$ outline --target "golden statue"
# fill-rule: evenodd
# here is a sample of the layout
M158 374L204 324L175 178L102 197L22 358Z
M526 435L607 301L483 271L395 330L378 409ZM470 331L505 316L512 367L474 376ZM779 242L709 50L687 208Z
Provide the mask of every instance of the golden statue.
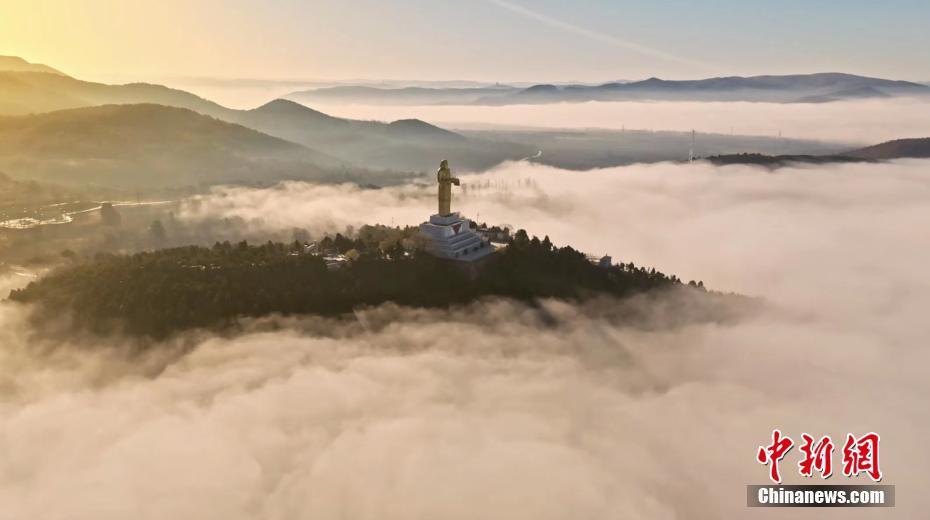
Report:
M452 194L451 185L459 186L461 181L457 178L452 176L447 160L442 160L437 175L437 180L439 185L438 192L438 214L441 216L446 216L451 214L451 202Z

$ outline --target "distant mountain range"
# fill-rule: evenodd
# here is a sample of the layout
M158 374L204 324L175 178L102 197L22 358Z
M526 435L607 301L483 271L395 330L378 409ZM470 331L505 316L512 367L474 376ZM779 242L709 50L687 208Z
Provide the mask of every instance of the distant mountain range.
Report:
M869 162L898 159L915 158L930 158L930 138L910 138L890 141L838 154L818 155L770 155L755 153L749 153L718 155L707 157L708 161L721 165L732 164L751 164L770 167L779 167L797 163L812 164L855 162Z
M505 161L533 156L535 162L583 170L645 161L676 160L687 149L686 134L621 132L452 132L414 118L387 123L336 118L290 100L279 99L250 110L233 110L185 91L147 83L112 85L78 80L49 67L13 57L0 57L0 168L17 181L34 180L66 187L96 187L120 190L141 189L190 190L221 183L268 183L287 179L384 184L401 181L413 172L433 171L441 159L449 159L458 171L479 171ZM468 96L470 103L546 102L589 99L594 95L655 95L648 92L684 99L697 93L710 99L724 91L732 99L743 97L783 99L825 100L835 95L872 97L922 93L930 88L910 83L838 74L819 74L802 76L772 76L676 82L658 80L600 85L537 85L526 89L496 85L475 87L378 89L374 87L322 89L327 96L359 95L412 100L429 99L431 103L451 102L458 96ZM702 141L706 154L740 150L780 154L829 154L840 150L825 143L709 135ZM915 153L911 143L901 141L859 151L862 157Z
M599 85L570 85L540 84L525 88L502 86L474 88L384 88L353 86L343 86L296 92L284 97L304 102L333 102L379 104L471 104L488 105L533 104L567 102L659 100L690 101L742 101L792 103L820 103L847 99L880 98L899 96L930 96L930 87L922 84L837 73L817 73L819 74L744 77L735 76L693 80L666 80L655 78L640 81L607 83Z
M436 168L441 159L448 159L463 171L484 169L509 159L518 159L534 152L530 147L512 143L471 139L419 120L403 120L387 123L336 118L287 100L277 100L252 110L237 110L228 108L185 91L154 84L141 83L114 85L83 81L57 73L42 71L4 70L0 61L0 115L24 115L66 109L113 104L155 104L188 109L220 120L237 124L314 149L325 150L327 154L355 167L376 170L430 171Z

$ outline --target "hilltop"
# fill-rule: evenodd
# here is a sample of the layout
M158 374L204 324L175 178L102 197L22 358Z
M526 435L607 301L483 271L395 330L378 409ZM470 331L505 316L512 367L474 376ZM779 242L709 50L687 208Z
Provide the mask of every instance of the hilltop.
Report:
M217 104L184 91L147 83L134 83L123 85L110 85L79 80L68 76L46 72L22 71L0 71L0 115L21 115L109 104L122 104L151 103L190 109L214 117L220 116L228 110Z
M53 68L43 64L31 63L20 57L12 56L0 56L0 71L33 72L49 73L64 76L63 73Z
M69 316L76 328L102 334L117 331L133 335L160 338L194 328L224 329L233 326L239 318L279 315L346 315L358 308L391 302L410 307L449 307L491 296L512 298L530 302L543 298L582 300L608 296L621 298L670 291L688 293L689 301L670 299L668 315L682 319L725 319L735 306L726 305L739 297L705 292L702 284L683 284L675 277L628 263L604 267L592 265L583 254L569 247L556 248L546 239L529 238L523 230L516 233L510 246L495 255L473 278L453 263L415 250L407 253L401 245L414 228L405 231L382 227L380 232L368 233L370 240L340 237L330 243L351 258L341 269L329 269L322 255L304 253L302 244L268 243L264 245L217 243L211 248L193 246L126 255L105 255L58 270L11 294L11 300L35 305L34 319L43 322ZM647 325L650 318L633 314L629 317ZM676 300L683 308L675 310Z
M900 158L930 158L930 138L912 138L910 139L901 139L890 141L867 147L851 151L846 154L852 157L876 160Z

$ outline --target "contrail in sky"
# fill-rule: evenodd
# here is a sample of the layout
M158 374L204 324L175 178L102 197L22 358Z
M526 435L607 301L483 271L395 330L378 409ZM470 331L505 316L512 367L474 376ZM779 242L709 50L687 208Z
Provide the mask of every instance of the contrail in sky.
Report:
M507 0L486 0L489 2L512 12L558 29L577 34L598 42L634 51L644 55L655 57L661 59L707 70L713 70L717 68L708 64L672 54L664 51L619 38L612 35L593 30L566 22L562 20L531 10Z

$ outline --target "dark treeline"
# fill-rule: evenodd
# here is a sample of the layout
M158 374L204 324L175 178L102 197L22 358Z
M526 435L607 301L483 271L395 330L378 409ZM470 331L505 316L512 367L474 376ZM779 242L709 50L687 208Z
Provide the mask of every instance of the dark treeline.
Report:
M163 337L182 330L203 327L221 328L238 318L280 314L340 315L361 307L390 302L413 307L443 307L494 294L526 301L547 297L577 299L602 294L621 296L680 284L679 279L629 264L599 267L571 247L554 247L547 239L529 238L523 230L517 232L510 246L491 257L475 272L453 262L440 260L417 250L407 251L402 245L405 230L386 228L374 231L354 239L338 236L326 245L347 253L344 263L328 266L326 256L307 253L304 244L267 243L263 245L217 243L212 247L189 246L126 255L103 255L58 270L9 296L12 300L36 304L36 319L43 320L70 314L77 327L98 333L120 331L135 335Z
M797 164L818 164L841 163L874 162L870 160L851 156L829 154L831 155L770 155L755 153L740 153L708 156L706 160L716 165L729 165L742 164L755 165L775 168Z

